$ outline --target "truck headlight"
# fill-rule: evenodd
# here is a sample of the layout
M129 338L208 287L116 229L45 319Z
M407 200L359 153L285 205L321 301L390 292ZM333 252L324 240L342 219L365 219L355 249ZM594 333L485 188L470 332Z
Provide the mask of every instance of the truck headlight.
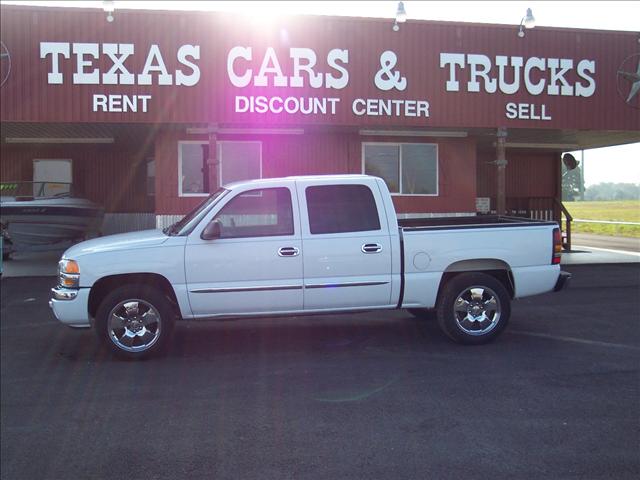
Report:
M58 277L60 286L66 288L78 288L79 286L80 271L78 263L75 260L63 259L58 263Z

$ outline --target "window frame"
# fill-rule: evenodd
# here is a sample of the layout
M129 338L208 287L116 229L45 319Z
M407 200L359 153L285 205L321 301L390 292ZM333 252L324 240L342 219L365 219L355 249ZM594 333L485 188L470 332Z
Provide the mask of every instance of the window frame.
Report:
M212 194L209 192L196 193L188 192L183 192L182 187L182 166L183 162L181 145L186 144L190 144L207 145L209 141L197 140L179 140L178 143L178 194L179 197L207 197Z
M391 196L414 197L439 197L439 147L437 143L413 142L362 142L361 147L361 172L365 175L366 159L366 146L371 145L394 146L398 147L399 155L399 192L390 192ZM434 146L436 154L436 193L430 194L402 193L403 183L402 158L402 145L421 145Z
M222 163L224 160L221 153L222 149L218 146L224 143L255 143L259 144L259 179L263 179L263 156L262 141L258 140L218 140L216 143L216 158L217 162L216 169L218 185L214 186L215 189L221 188L224 184L222 177ZM209 142L204 140L178 140L178 197L208 197L212 192L194 193L182 192L182 166L183 162L181 145L186 144L208 145Z
M222 163L224 159L222 155L222 144L229 143L257 143L259 146L259 179L263 179L263 168L262 145L262 141L256 140L220 140L216 142L216 156L218 165L217 166L217 173L219 185L220 187L225 184L222 177ZM220 148L217 146L220 145Z
M268 186L245 190L238 193L231 198L213 215L208 223L215 221L220 214L223 213L224 209L240 196L245 195L250 198L262 197L262 193L259 195L252 194L251 192L270 190L283 190L288 192L288 197L291 215L291 223L292 229L291 233L281 234L276 234L276 235L268 233L256 235L245 235L229 237L222 237L218 239L222 241L229 240L260 238L265 238L269 237L278 238L283 237L287 238L296 236L296 218L294 206L294 196L292 190L286 186L275 186L269 187Z
M155 197L156 195L155 187L156 175L156 166L155 157L146 157L145 160L147 187L147 197ZM149 178L153 178L153 192L149 191ZM149 168L150 164L153 164L154 175L151 177L149 175Z
M311 238L323 235L348 235L346 236L360 235L371 232L373 234L377 234L384 231L383 220L380 216L380 208L378 200L375 193L369 185L358 183L347 183L335 184L331 184L307 185L303 187L303 191L306 213L306 220L308 232ZM309 189L320 188L324 188L327 187L348 187L365 188L371 196L371 197L376 215L376 220L379 227L375 229L357 230L352 230L333 232L313 232L312 230L311 213L312 209L310 204L308 195Z

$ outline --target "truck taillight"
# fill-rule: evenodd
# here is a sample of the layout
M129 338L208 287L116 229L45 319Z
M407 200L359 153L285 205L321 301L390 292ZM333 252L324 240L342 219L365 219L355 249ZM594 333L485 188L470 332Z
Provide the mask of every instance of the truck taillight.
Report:
M552 265L561 264L562 239L561 232L559 228L554 228L553 233L553 240Z

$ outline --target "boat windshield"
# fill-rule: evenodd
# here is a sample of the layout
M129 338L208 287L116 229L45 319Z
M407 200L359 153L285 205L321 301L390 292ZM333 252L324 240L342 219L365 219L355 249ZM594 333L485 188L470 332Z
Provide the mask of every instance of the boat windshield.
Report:
M163 229L163 233L170 236L181 236L188 235L203 218L214 204L226 194L229 190L222 188L211 194L206 200L205 200L191 211L185 215L182 219Z

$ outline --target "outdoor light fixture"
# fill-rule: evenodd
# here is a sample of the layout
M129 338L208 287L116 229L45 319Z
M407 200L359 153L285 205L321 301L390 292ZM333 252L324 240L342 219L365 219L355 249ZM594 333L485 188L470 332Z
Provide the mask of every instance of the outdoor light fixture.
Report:
M114 20L113 12L115 11L115 4L114 0L103 0L103 11L107 13L107 17L106 18L109 23L113 22Z
M407 19L407 15L404 6L404 4L401 0L398 4L395 20L393 28L393 31L399 31L400 28L398 24L401 23L405 23Z
M522 18L519 26L518 37L523 38L525 35L524 29L531 29L535 27L535 19L530 8L527 8L526 15Z

